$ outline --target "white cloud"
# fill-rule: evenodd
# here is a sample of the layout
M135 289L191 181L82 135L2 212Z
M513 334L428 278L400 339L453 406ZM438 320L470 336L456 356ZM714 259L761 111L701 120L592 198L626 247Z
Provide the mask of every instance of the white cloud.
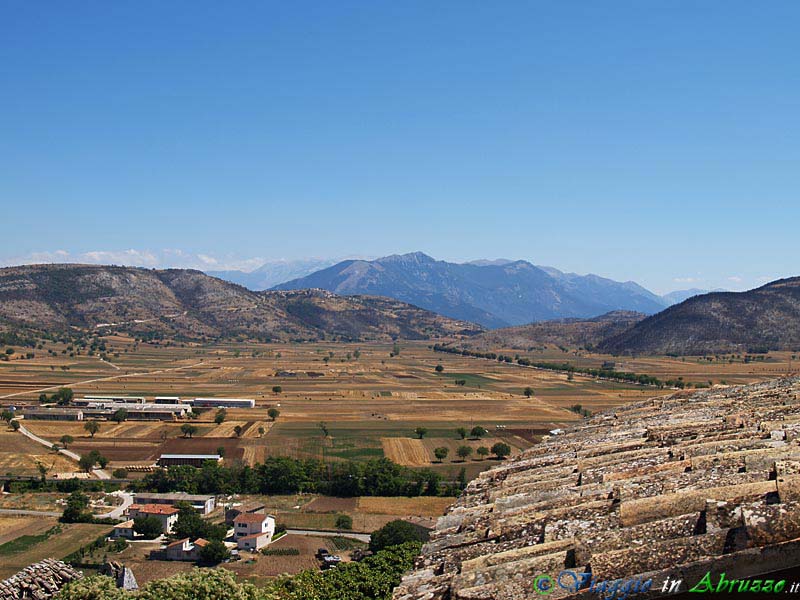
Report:
M93 250L81 253L74 253L61 249L53 251L37 251L24 255L0 258L0 266L10 266L27 264L74 263L87 264L109 264L150 268L188 268L202 270L239 270L250 271L259 267L267 261L260 257L252 257L244 258L229 254L222 256L216 256L206 253L191 253L175 248L154 251L133 249L121 250Z
M734 283L740 283L744 282L742 277L737 275L733 275L728 277L727 280L730 281Z

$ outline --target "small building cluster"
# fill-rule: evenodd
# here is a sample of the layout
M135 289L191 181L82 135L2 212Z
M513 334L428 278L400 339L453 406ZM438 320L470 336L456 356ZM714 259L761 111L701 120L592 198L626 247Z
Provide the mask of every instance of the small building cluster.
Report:
M181 561L190 561L195 562L201 559L200 553L202 548L206 546L209 542L201 537L192 542L188 537L168 544L164 550L164 555L166 560Z
M135 495L137 504L160 505L174 506L179 503L187 503L200 513L204 515L211 513L214 509L216 504L214 495L190 494L181 492L175 493L155 493L141 492Z
M222 456L218 454L162 454L157 461L157 466L165 467L185 465L197 467L202 467L206 461L212 461L218 463L222 461Z
M185 399L175 396L156 396L151 403L141 396L92 395L72 400L69 407L53 407L49 406L25 408L22 412L24 418L30 420L46 420L79 421L87 419L112 419L117 411L124 409L128 420L149 420L172 421L187 417L188 413L194 408L238 408L251 409L255 408L255 400L238 398L203 398Z

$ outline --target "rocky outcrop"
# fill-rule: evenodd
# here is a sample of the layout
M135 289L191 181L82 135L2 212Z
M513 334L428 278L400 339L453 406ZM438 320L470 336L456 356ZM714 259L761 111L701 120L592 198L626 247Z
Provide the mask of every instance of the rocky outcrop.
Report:
M725 571L729 577L748 577L800 565L800 378L651 399L601 414L562 434L549 438L512 461L479 475L441 519L412 571L394 592L394 600L506 600L539 597L532 584L539 574L557 575L564 569L590 574L595 581L651 578L660 586L667 577L699 580L708 570ZM558 588L551 591L550 598L579 597L581 591Z
M46 559L38 563L33 564L0 583L0 600L10 600L25 599L44 600L55 597L64 585L83 576L81 572L77 571L70 566L60 561L52 559Z
M327 339L332 341L418 339L474 334L482 331L479 326L445 317L397 300L375 297L342 297L320 290L257 293L196 271L179 269L153 270L130 267L91 265L31 265L0 269L0 329L28 329L53 331L126 332L135 335L186 339L247 338L278 341Z

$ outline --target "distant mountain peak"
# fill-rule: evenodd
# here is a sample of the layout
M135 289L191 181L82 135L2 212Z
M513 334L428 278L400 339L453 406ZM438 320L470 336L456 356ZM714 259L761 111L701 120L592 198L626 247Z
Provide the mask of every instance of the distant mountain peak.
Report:
M436 261L434 258L420 251L413 252L402 254L395 254L377 259L373 262L385 263L390 262L406 262L429 263L435 263Z
M560 318L588 318L616 310L627 310L652 314L664 308L662 299L636 284L619 282L593 275L564 274L556 269L542 269L527 261L503 259L454 263L437 260L421 251L378 258L373 261L345 261L300 278L278 285L273 289L299 289L317 286L339 294L350 295L362 294L388 296L448 316L494 328Z

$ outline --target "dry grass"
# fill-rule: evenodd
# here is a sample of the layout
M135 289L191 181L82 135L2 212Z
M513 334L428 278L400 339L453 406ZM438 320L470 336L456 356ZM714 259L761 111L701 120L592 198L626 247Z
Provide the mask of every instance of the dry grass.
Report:
M422 496L424 497L359 497L356 511L362 513L401 516L437 517L442 515L449 506L454 502L454 498Z
M111 530L111 526L105 525L81 524L61 524L62 532L51 537L45 541L36 544L21 552L3 557L0 567L0 578L7 577L28 565L49 557L60 559L95 539L100 535ZM56 518L40 518L39 522L43 528L35 533L46 530L57 524ZM29 533L24 531L19 534L24 535Z
M14 432L6 428L4 422L0 427L0 473L11 473L23 475L39 475L37 462L44 464L51 473L75 470L76 466L74 462L60 454L51 451L39 444L29 439L18 432Z
M422 466L430 464L431 460L429 452L422 439L383 437L381 442L385 456L398 464L408 466Z

